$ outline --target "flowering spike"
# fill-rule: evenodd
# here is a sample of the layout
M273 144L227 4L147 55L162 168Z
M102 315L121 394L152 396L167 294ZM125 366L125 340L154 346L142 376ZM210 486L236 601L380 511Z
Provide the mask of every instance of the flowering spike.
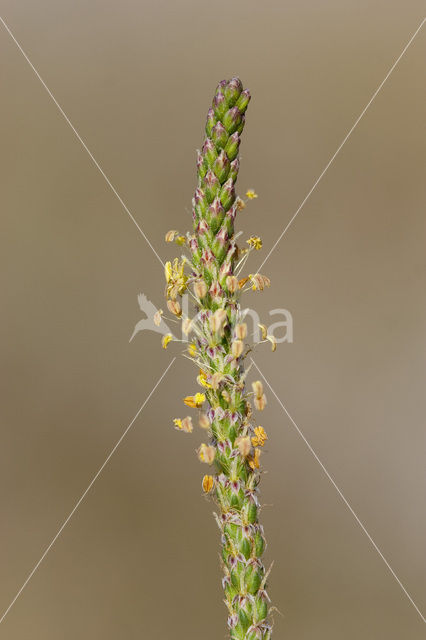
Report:
M261 559L266 544L258 516L258 490L261 451L268 437L262 426L252 427L251 395L255 409L263 410L266 400L260 380L253 383L253 393L246 391L244 365L248 335L239 300L242 291L250 289L260 291L269 286L269 278L258 273L238 278L237 262L253 249L260 249L263 244L257 235L248 239L249 249L238 248L234 234L236 214L245 207L245 201L235 195L235 185L239 170L239 150L250 93L244 89L238 77L218 84L206 122L206 137L197 156L198 183L192 200L193 220L193 235L187 235L185 243L191 254L187 275L178 259L167 263L165 269L169 309L177 318L182 317L184 334L192 333L187 352L199 369L197 380L204 391L184 398L185 405L198 410L198 423L210 440L197 448L198 460L211 466L211 475L203 476L202 487L204 493L214 496L219 508L217 519L221 530L222 554L225 575L222 583L229 612L228 625L231 640L271 640L271 626L268 620L269 599L265 591L266 572ZM189 321L176 298L186 290L189 284L195 301L195 312ZM193 421L188 417L174 420L175 428L190 433ZM166 238L171 242L181 237L177 231L170 231ZM263 339L267 339L275 346L265 327L261 325ZM258 197L252 189L245 194L249 200ZM173 339L170 334L163 339L164 348Z

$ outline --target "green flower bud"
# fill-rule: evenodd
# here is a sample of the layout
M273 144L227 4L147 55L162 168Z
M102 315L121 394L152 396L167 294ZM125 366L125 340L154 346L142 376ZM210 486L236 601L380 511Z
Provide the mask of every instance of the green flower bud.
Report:
M240 138L238 132L234 132L227 140L225 147L225 151L229 159L232 161L237 157L239 149L240 143Z

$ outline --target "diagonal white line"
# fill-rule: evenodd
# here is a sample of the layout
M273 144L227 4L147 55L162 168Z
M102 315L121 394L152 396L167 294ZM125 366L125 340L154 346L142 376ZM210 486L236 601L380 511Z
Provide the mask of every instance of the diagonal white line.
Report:
M60 535L71 519L105 467L144 408L171 367L177 358L174 357L162 374L141 406L105 460L93 478L84 492L79 499L42 555L9 605L0 618L0 624L1 624L25 588Z
M424 623L426 623L426 619L423 615L387 560L346 498L306 438L278 396L267 379L254 360L250 358L252 363L256 368L296 430L318 463L329 480L332 484L347 507L373 546L384 562L394 578L420 616Z
M159 261L164 267L164 263L139 224L136 220L119 194L98 162L64 111L39 73L2 17L0 15L0 21L35 74L67 123L70 127L77 138L108 185L138 230L152 250Z
M321 180L352 133L390 76L410 46L421 29L426 19L424 18L396 60L391 67L383 80L375 91L367 104L362 111L325 167L302 202L285 227L258 269L260 271L283 237L292 224L299 213Z

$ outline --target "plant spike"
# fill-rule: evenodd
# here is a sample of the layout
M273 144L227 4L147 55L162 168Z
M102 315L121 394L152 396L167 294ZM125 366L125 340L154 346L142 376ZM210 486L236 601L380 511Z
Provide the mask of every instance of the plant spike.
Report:
M166 263L168 308L177 318L181 318L183 334L190 335L188 353L200 369L197 380L204 390L184 399L186 406L199 409L199 425L207 431L210 443L201 445L198 451L199 460L215 467L215 474L203 476L202 487L205 493L213 495L221 513L215 515L221 534L225 600L228 611L228 625L231 640L270 640L272 631L268 610L269 599L265 589L266 573L261 557L266 546L263 529L259 521L258 485L260 477L259 456L268 435L261 426L253 427L251 397L256 410L262 410L266 403L261 382L255 381L249 394L245 387L244 358L249 347L246 343L247 327L243 320L239 299L242 292L249 289L261 290L270 284L268 277L255 273L238 281L235 272L237 263L243 261L252 250L261 249L261 238L253 237L247 241L249 248L239 249L233 230L236 213L245 207L245 201L236 196L235 187L239 169L239 149L250 93L244 89L238 77L218 84L206 122L206 137L197 157L198 184L193 199L193 233L182 237L174 230L167 233L165 240L189 247L190 257ZM192 288L196 313L194 318L185 317L177 300L188 288ZM174 419L177 430L192 432L192 420L187 417ZM263 342L269 339L275 351L274 340L261 324ZM173 340L172 334L162 339L164 349ZM257 197L252 189L246 194L249 199ZM205 413L201 409L206 402L209 408Z

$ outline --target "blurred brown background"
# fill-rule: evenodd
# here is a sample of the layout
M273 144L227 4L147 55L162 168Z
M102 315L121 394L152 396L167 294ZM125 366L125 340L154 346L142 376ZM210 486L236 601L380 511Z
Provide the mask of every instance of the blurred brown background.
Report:
M0 13L164 260L175 253L162 242L165 230L190 226L190 202L195 183L195 148L201 144L205 114L218 80L238 73L253 95L242 147L241 191L254 186L260 197L239 218L246 233L258 232L264 239L264 255L284 227L420 23L424 3L371 1L138 1L2 0ZM132 329L141 316L136 297L142 290L156 305L163 305L162 268L5 30L0 24L1 104L1 436L0 459L1 525L1 607L4 611L179 347L162 351L157 334L142 333L129 345ZM294 316L294 344L259 351L257 362L423 613L426 608L425 553L425 292L424 70L426 31L424 27L264 268L274 284L269 292L252 299L267 322L269 308L286 307ZM202 469L194 454L203 434L187 437L172 430L171 418L182 413L181 396L196 389L192 365L179 357L1 626L1 639L217 639L226 637L218 558L219 538L210 503L201 496ZM271 394L262 422L270 435L262 493L269 562L275 560L269 592L283 616L275 615L277 640L419 640L426 636L423 622Z

